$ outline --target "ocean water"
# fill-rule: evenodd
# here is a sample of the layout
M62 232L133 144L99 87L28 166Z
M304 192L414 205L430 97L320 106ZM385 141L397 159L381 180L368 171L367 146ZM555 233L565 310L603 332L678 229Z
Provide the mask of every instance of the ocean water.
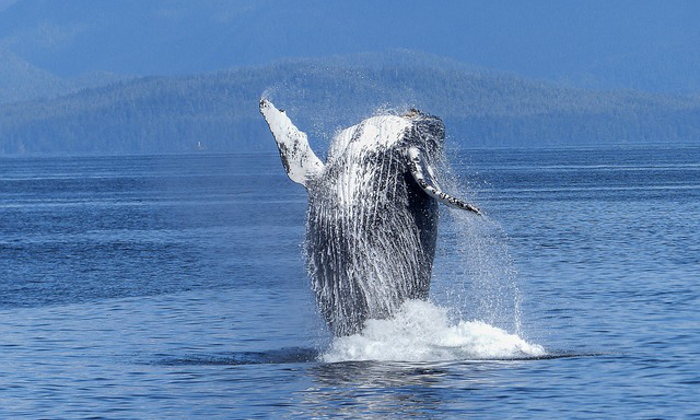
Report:
M126 419L348 418L700 418L700 147L654 148L526 150L470 150L452 156L453 185L488 214L484 219L443 211L431 301L407 303L394 319L370 322L362 335L332 340L316 312L301 254L307 194L287 179L277 155L153 157L0 159L0 418L57 419L90 418Z

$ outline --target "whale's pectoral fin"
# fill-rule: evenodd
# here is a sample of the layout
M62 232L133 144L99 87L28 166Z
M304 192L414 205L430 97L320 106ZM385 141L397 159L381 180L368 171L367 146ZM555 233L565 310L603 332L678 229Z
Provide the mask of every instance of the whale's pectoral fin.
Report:
M291 121L283 110L278 110L268 99L260 99L260 111L264 117L276 141L284 167L290 179L295 182L308 187L310 182L314 179L323 171L324 165L311 149L306 134L298 129Z
M450 207L470 211L479 215L483 214L476 207L441 191L441 190L434 178L433 171L427 162L422 158L420 150L416 147L409 147L407 154L411 175L423 191L440 202Z

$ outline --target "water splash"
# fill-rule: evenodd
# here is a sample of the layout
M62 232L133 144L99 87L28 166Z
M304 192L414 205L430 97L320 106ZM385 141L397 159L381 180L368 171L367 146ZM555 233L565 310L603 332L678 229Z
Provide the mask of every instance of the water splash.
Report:
M478 223L454 212L450 212L450 227L456 232L452 258L465 270L461 279L453 277L451 285L456 300L452 302L455 308L460 308L460 315L480 320L521 334L522 326L522 318L520 306L521 297L517 282L517 273L507 246L508 239L501 227L495 222L487 219Z
M363 331L355 335L335 338L327 351L320 356L321 361L328 363L346 361L373 360L380 361L436 361L533 358L547 356L545 349L538 345L529 343L518 336L480 321L450 321L449 309L435 305L431 301L408 300L394 316L388 319L367 321Z
M488 208L481 208L487 212L485 217L475 218L463 212L451 209L444 210L441 216L440 237L434 273L432 297L445 306L449 307L454 319L477 319L500 328L522 335L521 294L518 285L518 274L508 248L509 238L499 223L488 217ZM469 201L479 203L475 191L468 183L460 182L452 167L446 159L438 163L441 183Z
M477 218L460 210L444 210L441 216L440 243L433 280L432 301L408 300L388 319L369 319L361 332L350 336L335 338L319 359L326 362L370 360L385 361L436 361L514 359L551 357L543 347L522 338L520 301L521 297L517 282L517 273L508 249L508 237L497 222L487 217ZM457 181L449 164L444 160L438 163L441 183L470 201L474 194Z

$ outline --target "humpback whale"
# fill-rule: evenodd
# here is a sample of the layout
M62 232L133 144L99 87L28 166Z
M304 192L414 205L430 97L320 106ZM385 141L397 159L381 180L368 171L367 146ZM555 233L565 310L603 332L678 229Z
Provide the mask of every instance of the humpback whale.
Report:
M474 206L442 191L433 168L435 163L443 159L445 130L441 119L414 109L403 115L382 115L371 117L338 133L331 143L325 163L320 160L311 149L306 134L298 129L283 110L278 110L268 99L261 99L260 109L276 141L284 167L290 179L306 188L309 199L306 230L305 257L318 307L334 335L339 336L355 334L361 330L366 320L385 318L392 315L407 299L427 299L436 245L439 203L479 215L480 211Z

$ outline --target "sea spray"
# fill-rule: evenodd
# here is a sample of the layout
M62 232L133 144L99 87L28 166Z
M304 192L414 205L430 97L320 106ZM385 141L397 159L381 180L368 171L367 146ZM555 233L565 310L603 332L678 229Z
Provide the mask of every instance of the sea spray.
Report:
M498 224L488 219L478 224L450 211L451 226L457 232L453 258L465 268L465 275L462 280L453 279L452 288L461 288L459 307L464 311L463 316L480 320L520 334L521 330L520 292L517 283L517 274L507 247L507 237Z
M371 360L380 361L441 361L530 358L546 356L546 352L543 347L528 342L515 335L480 321L451 321L447 308L438 306L429 301L417 300L410 300L405 302L392 318L368 320L362 332L354 335L335 338L326 352L320 356L321 361L329 363L347 361Z
M488 208L486 205L484 217L474 218L465 213L443 208L431 296L438 302L449 308L454 319L477 319L506 330L522 335L521 295L517 282L517 272L508 249L509 238L499 223L488 216ZM441 182L448 189L456 192L470 201L479 202L474 188L468 182L460 181L447 159L440 161L439 171Z

